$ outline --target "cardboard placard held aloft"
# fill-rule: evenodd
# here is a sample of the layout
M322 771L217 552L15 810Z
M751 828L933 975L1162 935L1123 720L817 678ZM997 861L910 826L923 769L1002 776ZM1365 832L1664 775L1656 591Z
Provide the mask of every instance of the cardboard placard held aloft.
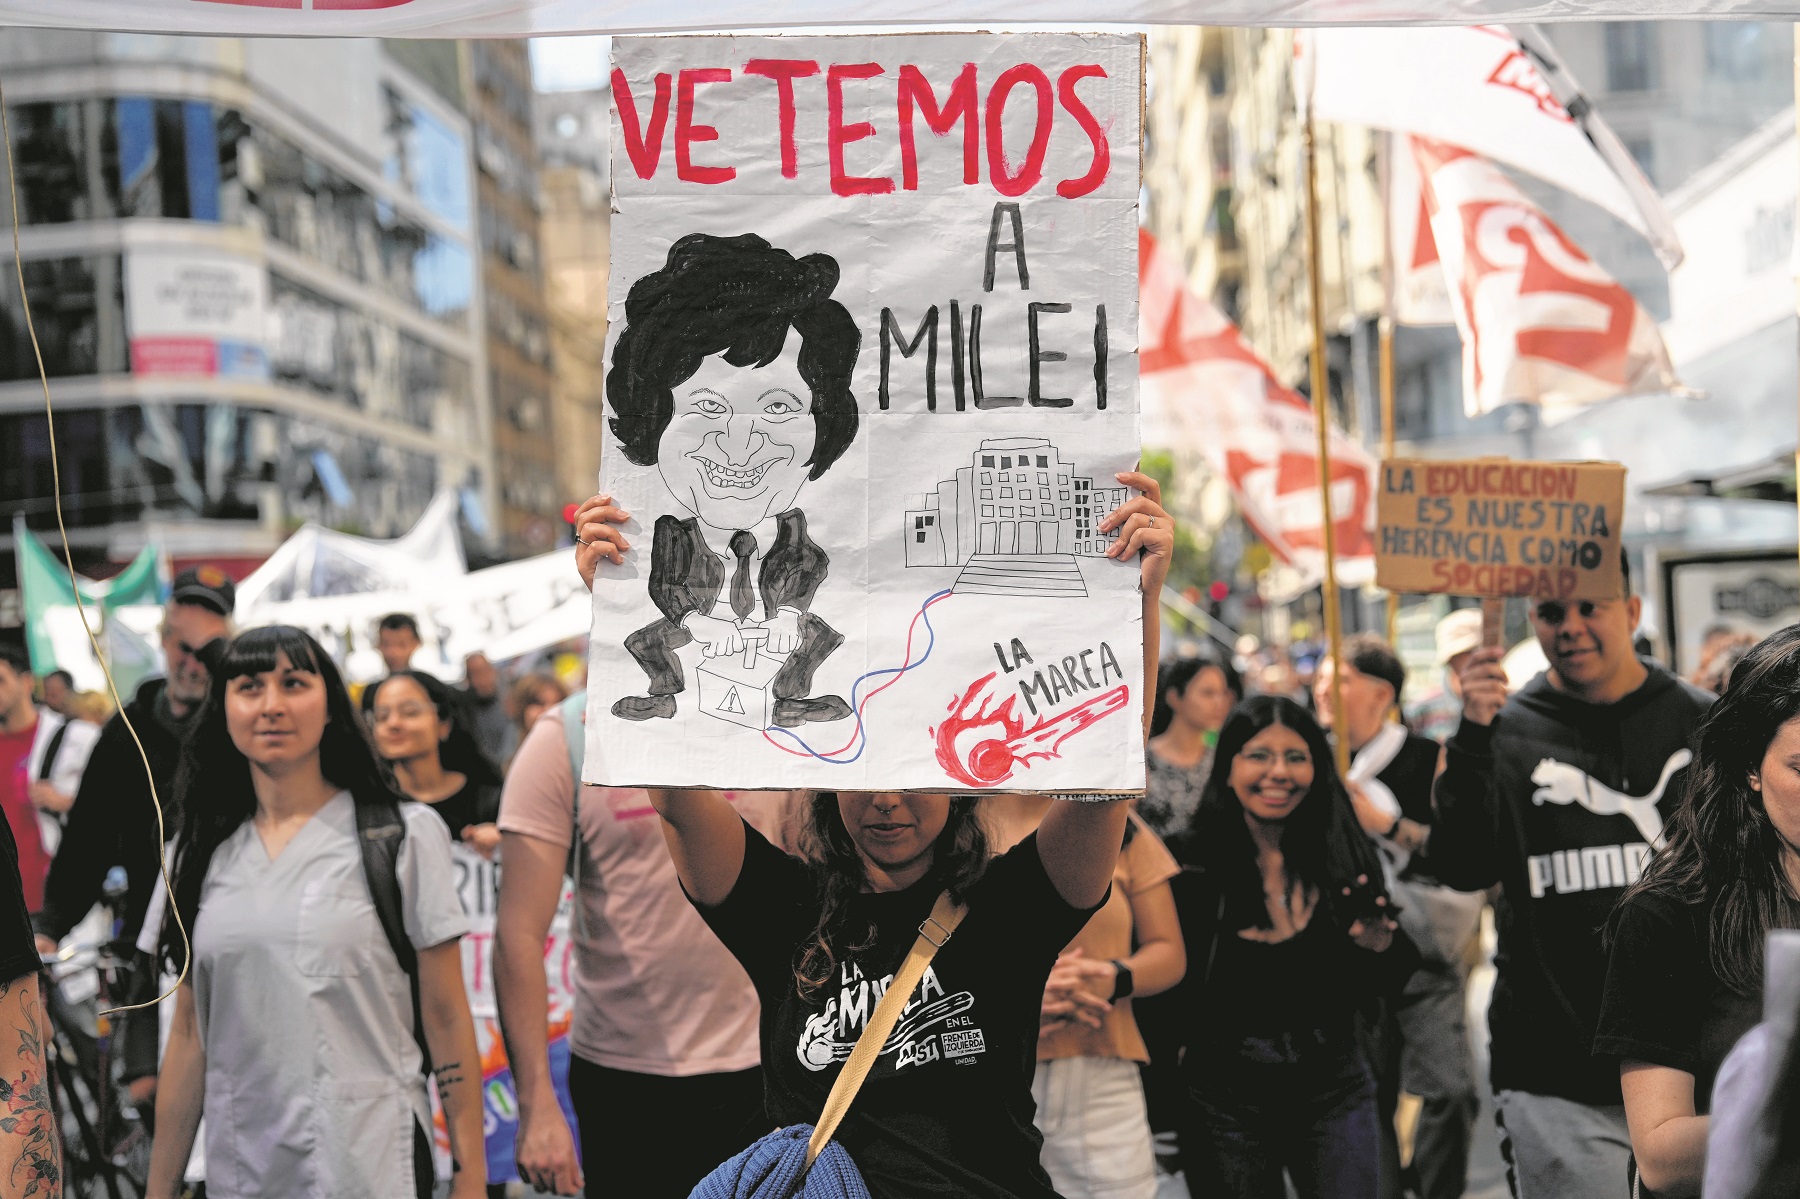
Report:
M1613 599L1623 591L1620 564L1625 468L1613 462L1544 462L1486 458L1469 460L1391 459L1383 463L1378 508L1377 584L1391 591L1487 597L1522 596L1537 599Z

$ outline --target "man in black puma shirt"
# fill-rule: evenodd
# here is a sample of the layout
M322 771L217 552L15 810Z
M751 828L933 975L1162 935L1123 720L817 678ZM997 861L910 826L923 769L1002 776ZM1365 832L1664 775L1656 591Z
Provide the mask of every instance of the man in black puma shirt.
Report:
M1623 1194L1630 1147L1616 1062L1591 1055L1606 967L1599 932L1625 887L1637 879L1683 791L1691 734L1712 697L1635 654L1632 639L1641 615L1641 600L1629 594L1628 571L1624 598L1607 601L1538 601L1531 620L1550 667L1509 699L1499 649L1476 650L1462 672L1463 714L1435 792L1438 817L1430 843L1430 862L1440 882L1467 891L1503 884L1496 910L1499 939L1496 983L1490 1007L1491 1078L1514 1194L1581 1196Z

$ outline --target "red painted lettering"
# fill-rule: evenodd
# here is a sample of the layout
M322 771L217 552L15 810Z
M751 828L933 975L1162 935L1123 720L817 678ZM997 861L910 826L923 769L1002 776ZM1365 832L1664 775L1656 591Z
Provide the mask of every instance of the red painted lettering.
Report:
M1106 134L1091 111L1076 93L1075 85L1081 79L1093 77L1106 78L1105 70L1096 63L1072 67L1064 71L1058 79L1058 96L1063 108L1070 113L1090 139L1093 151L1093 158L1088 172L1079 178L1060 181L1056 189L1059 196L1072 199L1091 193L1105 181L1110 165L1110 152Z
M828 114L828 142L832 192L840 196L846 196L888 193L894 191L894 182L888 178L853 176L846 174L844 164L844 148L848 143L872 137L876 132L871 122L843 123L843 81L876 78L885 72L879 64L864 63L847 65L832 65L827 72Z
M641 125L635 99L623 71L615 68L612 74L613 93L619 110L621 127L628 155L639 178L650 179L657 169L669 110L671 93L671 77L666 73L656 74L654 82L655 96L648 126Z
M701 84L729 82L733 73L727 68L685 68L680 71L677 92L675 143L677 175L682 181L706 184L723 183L735 178L735 167L695 165L691 158L691 147L694 142L716 141L719 135L713 126L694 124L693 115L696 90Z
M1054 114L1051 83L1044 72L1034 64L1025 63L1014 66L1001 74L989 92L985 117L990 180L997 191L1006 196L1019 196L1028 191L1040 181ZM1036 114L1034 132L1025 157L1017 171L1013 170L1005 151L1003 137L1003 114L1011 90L1021 82L1032 84L1036 94Z
M781 155L781 172L784 178L792 179L797 176L797 148L795 138L796 108L793 86L794 79L811 77L819 74L820 66L815 60L758 59L749 61L744 68L744 74L769 78L775 81L778 89L778 112Z
M908 64L900 68L898 92L898 125L902 159L902 185L905 190L918 190L918 169L913 126L913 116L915 103L929 130L938 137L946 136L960 117L963 124L964 185L979 183L979 137L977 121L978 100L975 63L967 63L951 86L949 97L940 109L930 85L918 67Z

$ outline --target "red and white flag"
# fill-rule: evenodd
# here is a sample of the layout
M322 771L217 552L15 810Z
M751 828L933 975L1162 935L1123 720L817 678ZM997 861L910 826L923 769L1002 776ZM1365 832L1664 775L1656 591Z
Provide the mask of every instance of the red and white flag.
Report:
M1605 209L1643 234L1670 270L1682 260L1674 224L1651 185L1615 135L1595 113L1547 41L1528 28L1515 33L1500 25L1459 27L1335 27L1301 31L1296 48L1297 91L1310 97L1315 118L1394 130L1457 145L1533 175Z
M1401 134L1391 135L1391 152L1387 157L1386 198L1392 258L1392 287L1393 317L1398 323L1409 325L1449 325L1456 321L1450 294L1431 227L1430 212L1408 136Z
M1518 401L1553 408L1588 404L1625 395L1682 391L1655 323L1628 292L1575 245L1493 163L1463 148L1415 138L1411 141L1464 348L1464 407L1472 417Z
M1140 229L1140 392L1147 445L1162 441L1200 448L1212 469L1229 483L1243 516L1279 559L1298 571L1309 585L1324 578L1324 519L1319 484L1316 427L1309 401L1282 385L1217 306L1190 290L1179 262L1161 252L1151 234ZM1376 461L1358 444L1334 428L1330 432L1332 510L1338 558L1338 582L1358 587L1373 578Z

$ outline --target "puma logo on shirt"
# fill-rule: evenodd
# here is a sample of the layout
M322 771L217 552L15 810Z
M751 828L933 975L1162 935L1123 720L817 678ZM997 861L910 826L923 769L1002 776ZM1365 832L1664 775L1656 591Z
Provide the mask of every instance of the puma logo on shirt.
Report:
M1541 898L1552 890L1561 894L1630 886L1638 880L1653 851L1663 841L1664 823L1657 806L1674 774L1692 762L1692 752L1685 747L1669 755L1654 790L1644 797L1634 797L1611 789L1575 767L1548 757L1540 762L1529 777L1538 787L1532 797L1535 804L1577 805L1597 815L1623 815L1632 820L1644 841L1618 845L1589 846L1530 856L1526 862L1532 898Z
M1548 758L1541 761L1531 774L1531 781L1540 787L1532 796L1534 804L1554 803L1561 805L1576 804L1598 815L1624 815L1633 821L1645 841L1653 847L1661 845L1664 823L1657 807L1672 776L1692 761L1692 751L1684 748L1669 756L1653 791L1645 797L1634 797L1612 790L1576 767Z

